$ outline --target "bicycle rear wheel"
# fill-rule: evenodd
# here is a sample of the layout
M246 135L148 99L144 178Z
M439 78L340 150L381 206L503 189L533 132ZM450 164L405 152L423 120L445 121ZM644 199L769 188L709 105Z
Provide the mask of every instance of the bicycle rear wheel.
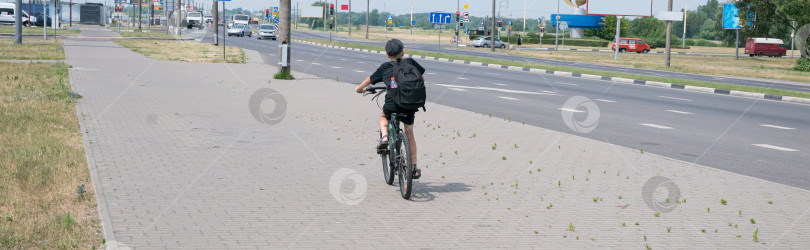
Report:
M412 191L413 166L411 156L409 139L405 133L402 132L398 134L398 151L399 157L398 161L399 165L397 168L399 177L400 188L401 194L404 199L409 199L411 195ZM404 151L400 149L404 147Z

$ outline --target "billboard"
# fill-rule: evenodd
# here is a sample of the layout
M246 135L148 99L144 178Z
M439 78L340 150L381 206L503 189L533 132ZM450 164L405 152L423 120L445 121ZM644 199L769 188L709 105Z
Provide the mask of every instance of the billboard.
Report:
M322 18L324 14L323 10L323 6L303 6L301 10L301 16L299 17L312 18Z
M648 17L652 16L652 0L624 0L620 1L610 0L588 0L586 4L586 13L589 15L599 15L622 16L631 16Z
M604 19L605 16L589 15L562 14L561 14L560 17L560 22L567 22L569 28L599 29L605 26ZM551 14L551 20L556 20L557 14ZM552 21L552 26L556 26L556 22Z
M727 3L729 4L724 4L723 9L723 29L739 29L742 27L740 26L739 9L732 3Z

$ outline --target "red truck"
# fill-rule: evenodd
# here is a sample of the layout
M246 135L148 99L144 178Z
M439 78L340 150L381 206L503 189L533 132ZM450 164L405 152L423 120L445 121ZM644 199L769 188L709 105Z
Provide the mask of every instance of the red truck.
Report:
M629 52L646 53L650 51L650 46L641 39L635 38L620 38L619 47L619 52ZM611 46L611 50L616 50L615 42Z
M786 47L781 39L769 38L751 38L746 42L745 49L745 53L751 57L756 56L765 56L774 57L772 56L780 57L786 55Z

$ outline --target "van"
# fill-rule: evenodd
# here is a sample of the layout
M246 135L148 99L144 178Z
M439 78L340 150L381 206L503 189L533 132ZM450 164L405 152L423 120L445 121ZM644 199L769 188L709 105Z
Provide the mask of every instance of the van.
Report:
M14 25L15 23L14 13L15 5L14 3L0 3L0 24ZM24 11L20 11L22 12L22 22L24 26L31 26L32 23L36 23L36 17L32 16L29 17L28 13Z
M642 39L634 38L620 38L619 47L619 52L623 53L626 52L648 53L651 49L649 45L645 43ZM616 50L615 41L611 46L611 50Z
M780 57L786 55L786 47L781 39L769 38L752 38L747 41L745 47L745 53L751 57L756 56L765 56L774 57L772 56Z

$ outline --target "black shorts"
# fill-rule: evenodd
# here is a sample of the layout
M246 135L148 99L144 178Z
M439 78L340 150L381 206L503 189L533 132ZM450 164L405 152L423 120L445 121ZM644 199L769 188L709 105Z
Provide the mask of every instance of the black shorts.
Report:
M391 119L391 114L393 113L397 113L406 115L406 117L398 117L398 120L403 123L407 125L414 125L415 111L394 111L386 109L382 109L386 119L390 121Z

